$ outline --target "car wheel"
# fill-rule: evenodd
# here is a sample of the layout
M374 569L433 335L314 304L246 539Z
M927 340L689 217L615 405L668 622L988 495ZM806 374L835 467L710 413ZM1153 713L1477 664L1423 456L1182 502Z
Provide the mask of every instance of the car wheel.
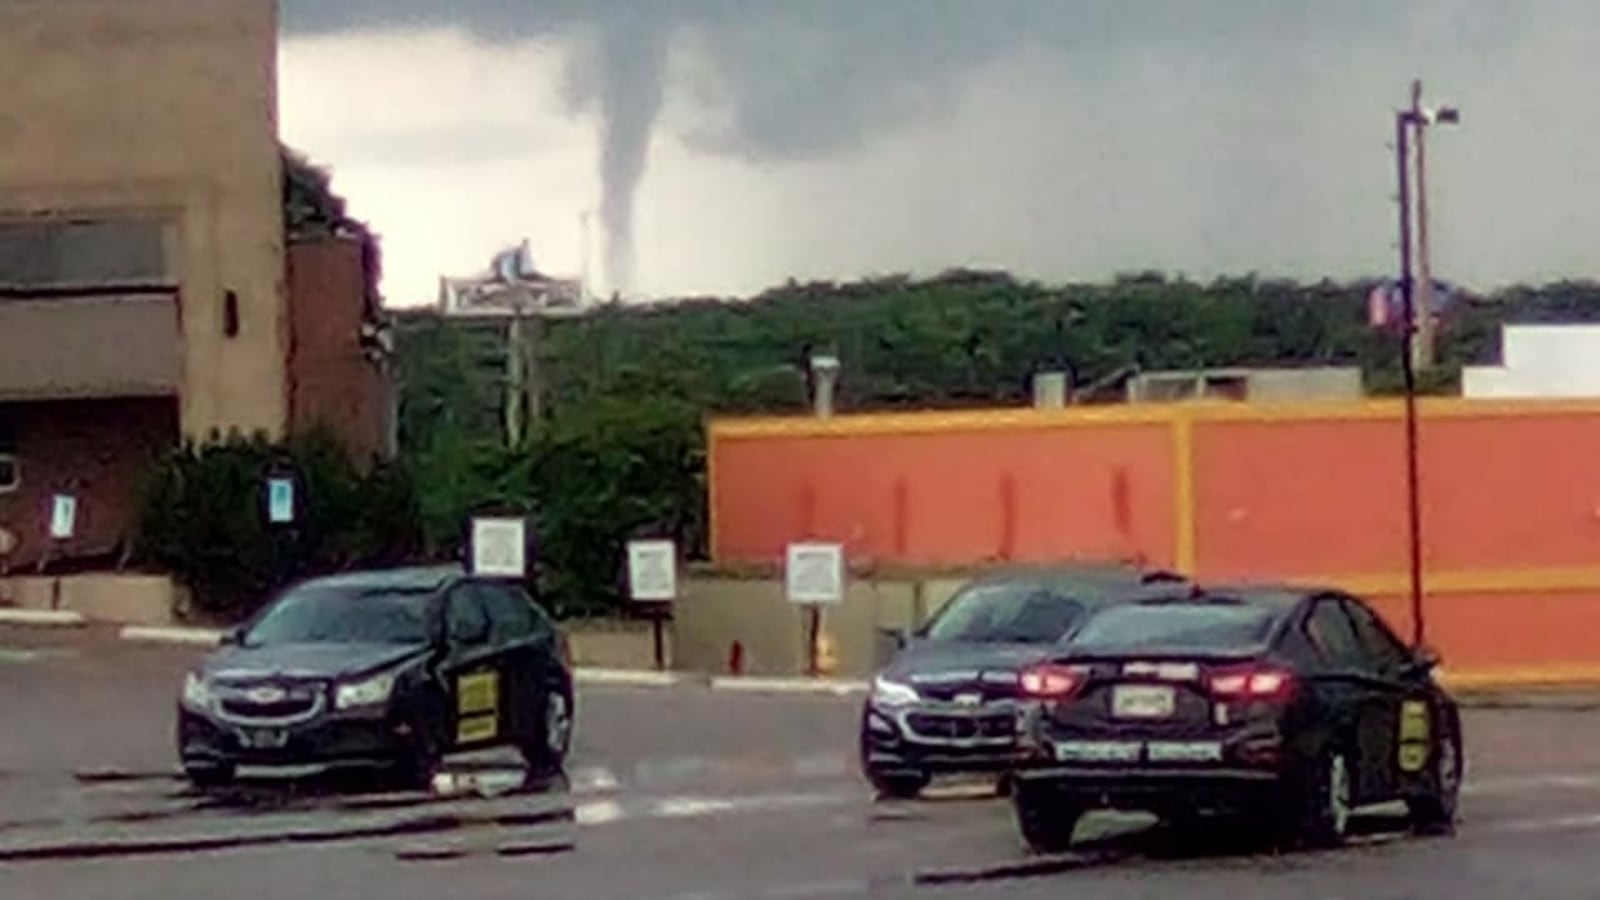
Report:
M1432 764L1432 793L1407 799L1407 804L1414 832L1426 835L1446 835L1454 832L1464 768L1460 739L1452 730L1440 730L1439 740L1434 750Z
M909 800L917 798L932 780L924 773L898 773L890 774L868 771L868 779L881 799Z
M554 690L547 693L537 736L521 745L520 750L530 770L536 775L547 776L558 774L564 770L566 759L569 753L574 726L574 719L570 701L564 692Z
M1326 849L1341 846L1348 837L1351 814L1354 807L1354 773L1350 767L1348 754L1338 749L1329 749L1315 762L1302 786L1299 822L1296 836L1301 844L1311 848Z
M1084 812L1083 808L1052 791L1030 786L1018 780L1012 787L1012 801L1018 827L1022 837L1029 849L1038 854L1055 854L1065 852L1070 849L1076 827Z

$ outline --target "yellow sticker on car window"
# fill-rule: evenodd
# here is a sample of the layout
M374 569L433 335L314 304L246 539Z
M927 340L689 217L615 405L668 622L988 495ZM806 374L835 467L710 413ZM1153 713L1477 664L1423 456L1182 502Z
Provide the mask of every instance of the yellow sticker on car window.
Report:
M1428 706L1424 701L1404 701L1402 705L1399 726L1399 738L1401 742L1428 741L1430 736L1430 726Z
M458 723L457 744L464 744L476 743L492 739L498 734L497 715L492 713L469 717L461 717Z
M498 672L489 671L462 676L457 682L458 713L463 717L486 712L495 712L498 708Z

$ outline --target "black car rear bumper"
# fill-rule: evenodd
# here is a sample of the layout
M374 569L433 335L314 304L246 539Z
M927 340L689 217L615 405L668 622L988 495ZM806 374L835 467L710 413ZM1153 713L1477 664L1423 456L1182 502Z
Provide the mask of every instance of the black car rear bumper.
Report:
M883 709L869 704L863 715L861 741L863 766L870 772L885 774L951 774L1008 771L1022 759L1017 738L1015 712L1008 708L956 713L918 708Z
M292 771L305 770L324 771L336 769L389 769L410 761L415 739L408 729L389 717L329 715L272 730L284 732L282 746L256 748L245 744L244 735L259 726L228 723L180 707L177 723L177 738L182 767L188 772L230 772L243 768Z
M1017 788L1037 796L1050 795L1083 807L1148 811L1245 812L1255 808L1278 793L1284 778L1277 770L1233 767L1113 768L1089 766L1066 766L1044 763L1020 769L1014 774Z

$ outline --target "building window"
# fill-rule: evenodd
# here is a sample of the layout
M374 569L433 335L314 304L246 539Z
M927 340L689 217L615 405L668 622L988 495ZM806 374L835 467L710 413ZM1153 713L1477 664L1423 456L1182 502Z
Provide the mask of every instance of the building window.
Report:
M16 293L86 290L171 288L178 284L170 246L175 230L167 219L148 217L96 220L70 219L0 220L0 290Z
M10 453L0 452L0 495L14 492L20 488L21 482L21 464L17 457Z

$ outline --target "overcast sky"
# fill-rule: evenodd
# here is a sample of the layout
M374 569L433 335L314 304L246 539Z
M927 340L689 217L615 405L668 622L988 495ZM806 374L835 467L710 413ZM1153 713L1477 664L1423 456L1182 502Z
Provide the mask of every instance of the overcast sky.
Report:
M1092 280L1147 267L1204 278L1223 273L1347 278L1385 274L1395 267L1393 113L1419 75L1431 99L1461 106L1463 125L1429 135L1435 274L1476 287L1595 273L1600 263L1600 117L1590 59L1600 30L1600 4L1581 0L580 0L284 0L280 98L285 139L333 169L336 187L383 236L390 303L432 302L439 274L472 275L499 249L528 237L541 270L579 274L583 214L591 212L592 278L598 290L620 285L631 295L747 294L781 281L982 266L1048 279Z

